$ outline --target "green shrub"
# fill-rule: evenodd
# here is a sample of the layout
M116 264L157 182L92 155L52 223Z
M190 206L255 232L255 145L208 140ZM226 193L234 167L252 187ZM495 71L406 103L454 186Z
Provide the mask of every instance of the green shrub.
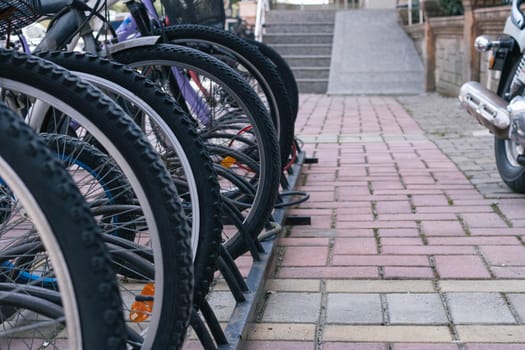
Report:
M440 0L440 5L446 15L450 16L461 15L464 13L463 5L461 0Z

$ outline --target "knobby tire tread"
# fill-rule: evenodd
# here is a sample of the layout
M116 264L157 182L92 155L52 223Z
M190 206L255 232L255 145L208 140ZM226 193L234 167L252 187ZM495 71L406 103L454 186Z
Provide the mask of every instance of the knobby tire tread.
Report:
M103 77L117 84L139 96L162 117L183 147L190 164L197 186L200 209L200 226L198 250L194 262L194 275L195 279L194 292L194 304L199 305L204 299L208 292L216 270L222 231L221 212L221 203L219 191L219 186L213 166L207 150L194 127L194 122L170 96L161 91L151 82L135 71L117 62L95 56L78 53L51 52L42 54L41 57L48 59L73 71L91 74Z
M122 304L114 271L110 268L111 261L90 211L82 196L60 162L48 150L44 142L15 114L2 108L0 114L0 149L1 157L8 162L31 191L36 203L44 213L50 224L70 272L82 328L82 342L85 349L124 349L126 336L123 318ZM1 67L6 61L4 55L0 60Z
M160 237L163 260L164 280L164 294L171 297L164 297L162 307L156 306L160 311L159 324L166 330L155 334L153 348L163 349L169 346L179 347L183 343L190 318L192 303L193 273L191 251L187 225L182 208L177 198L177 193L170 177L158 155L135 123L126 114L98 89L61 67L49 61L8 50L1 50L0 55L0 77L26 84L59 97L62 101L80 111L110 139L128 162L139 180L153 212Z
M220 45L222 49L232 50L232 55L241 57L253 66L240 62L250 72L259 83L268 99L270 101L272 97L275 99L277 106L273 106L271 103L270 110L272 117L274 123L279 123L279 132L278 136L280 147L282 166L286 165L291 152L294 135L294 123L295 119L286 85L282 77L275 66L255 47L243 39L227 31L212 27L203 25L191 24L181 24L165 27L157 30L159 34L165 36L168 40L180 45L191 45L192 40L197 40ZM221 52L212 52L212 50L208 50L204 53L215 55L220 59ZM265 83L269 85L270 91L266 88Z
M132 65L157 60L162 60L168 62L173 66L188 66L210 74L216 81L220 81L227 86L240 97L249 111L260 132L260 143L268 161L261 165L265 170L266 177L260 180L262 184L260 190L263 196L260 205L253 208L249 218L244 223L246 231L251 233L254 240L263 229L271 216L275 201L277 197L280 177L280 154L274 126L259 98L252 89L237 73L216 59L195 50L177 45L167 44L159 44L152 46L131 48L113 54L113 58L120 62ZM224 244L232 256L236 258L247 251L246 245L242 242L242 239L237 233Z

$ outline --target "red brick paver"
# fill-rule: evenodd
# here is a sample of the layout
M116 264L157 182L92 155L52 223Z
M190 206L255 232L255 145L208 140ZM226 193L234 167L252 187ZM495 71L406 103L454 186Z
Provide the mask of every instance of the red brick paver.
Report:
M449 158L429 139L394 97L302 95L296 130L307 156L318 158L318 164L303 164L299 190L309 192L311 199L288 211L288 215L304 215L312 217L312 225L287 227L285 235L277 241L273 263L268 275L271 284L268 294L274 303L282 293L299 301L314 292L320 302L316 313L303 322L296 322L298 315L290 315L290 322L285 322L287 315L280 315L279 322L264 326L268 339L260 332L245 344L247 349L462 350L506 350L525 349L520 336L525 321L518 316L522 306L509 303L504 311L515 320L508 325L475 323L455 325L449 303L450 296L475 295L488 300L506 300L506 293L525 293L525 285L511 283L525 279L525 238L524 199L514 198L499 201L484 198ZM397 300L415 300L405 308L412 315L391 315L393 311L403 309L403 305L389 305ZM438 315L444 315L436 325L431 321L430 300L439 308ZM265 301L261 301L259 320L272 318L265 311ZM375 314L379 312L381 321L367 319L367 306ZM409 324L391 323L400 319L416 320ZM341 319L345 312L355 321ZM506 282L501 284L487 285L500 279ZM368 306L365 300L376 300ZM499 311L486 308L495 315Z

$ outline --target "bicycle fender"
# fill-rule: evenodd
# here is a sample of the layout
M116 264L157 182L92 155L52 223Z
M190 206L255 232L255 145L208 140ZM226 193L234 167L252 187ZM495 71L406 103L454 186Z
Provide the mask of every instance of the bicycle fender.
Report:
M147 36L126 40L110 46L109 50L110 54L111 54L126 50L131 48L145 46L152 46L158 43L161 36Z

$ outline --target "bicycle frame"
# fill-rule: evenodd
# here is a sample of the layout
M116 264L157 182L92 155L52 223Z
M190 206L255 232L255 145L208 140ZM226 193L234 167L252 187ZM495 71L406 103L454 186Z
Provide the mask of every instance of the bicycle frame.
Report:
M151 20L160 25L161 20L151 0L142 0L141 2L144 6L146 13L137 13L137 15L129 14L123 21L115 31L116 33L118 42L124 42L132 38L137 38L144 34L150 34L150 23L145 23ZM211 120L210 116L210 112L204 100L198 96L196 90L191 87L189 83L189 79L177 68L173 66L172 72L175 77L180 90L191 109L197 116L200 122L208 126ZM106 6L110 7L119 0L106 0ZM198 81L194 79L199 89L203 88ZM138 9L134 11L140 12ZM127 6L131 9L130 5ZM136 4L134 2L130 4Z
M85 45L85 52L110 57L112 52L137 46L152 45L156 44L161 37L155 36L143 36L149 25L144 18L133 17L132 13L128 15L116 30L117 44L107 43L101 46L98 45L93 33L93 29L89 23L90 17L83 12L89 8L93 13L101 9L93 9L85 3L80 4L77 0L73 5L58 12L43 40L35 49L34 53L45 51L55 50L66 47L73 39L73 46L75 42L74 36L78 32L77 37L82 37ZM199 96L197 92L190 84L190 79L174 66L171 70L175 78L183 97L190 109L197 117L201 123L208 126L211 120L210 111L205 100ZM61 6L65 7L69 0L41 0L41 6L43 14L50 14ZM147 0L143 2L148 15L153 21L158 21L159 17L151 1ZM26 39L21 39L24 51L29 52L29 46ZM108 7L114 4L117 0L108 0L104 6ZM101 1L96 0L94 6L100 5ZM107 19L104 19L104 26L108 26ZM130 7L137 3L131 2Z

